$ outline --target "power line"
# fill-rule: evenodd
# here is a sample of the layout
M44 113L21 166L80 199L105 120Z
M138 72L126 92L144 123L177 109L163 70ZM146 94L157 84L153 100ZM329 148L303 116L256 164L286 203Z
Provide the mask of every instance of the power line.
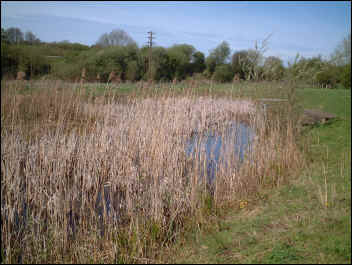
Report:
M152 53L153 37L153 33L154 32L150 31L147 33L149 34L148 38L149 52L149 78L151 81L152 77L152 70L151 66L152 62Z

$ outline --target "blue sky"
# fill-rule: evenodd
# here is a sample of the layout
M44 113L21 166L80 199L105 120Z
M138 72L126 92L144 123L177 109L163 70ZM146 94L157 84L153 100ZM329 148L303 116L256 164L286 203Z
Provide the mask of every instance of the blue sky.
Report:
M1 1L1 28L18 27L24 32L30 30L40 39L47 42L67 40L88 45L94 44L103 33L108 33L117 28L123 29L141 46L147 43L147 32L151 30L155 33L155 44L165 47L183 43L191 44L198 50L208 55L210 50L214 48L223 41L227 41L230 45L232 52L254 47L255 40L261 41L270 34L268 49L264 56L274 55L281 58L285 62L293 60L297 53L306 57L311 57L320 54L327 58L342 39L351 32L351 5L349 1L297 2L290 1L286 2L258 2L230 1L226 2L216 1L182 2L156 1L152 2L120 1L101 2L68 1L56 2L52 1L22 2Z

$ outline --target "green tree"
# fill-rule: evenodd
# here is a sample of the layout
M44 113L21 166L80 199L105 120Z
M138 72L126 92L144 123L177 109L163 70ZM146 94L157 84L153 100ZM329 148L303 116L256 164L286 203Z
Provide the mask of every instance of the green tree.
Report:
M139 70L137 61L130 61L129 63L128 61L126 72L126 79L132 81L133 81L137 80L138 76L138 70Z
M228 60L231 52L228 42L224 41L221 43L214 49L210 52L209 57L210 57L214 58L215 64L218 65L227 63Z
M47 60L41 53L40 49L34 46L23 46L22 48L22 52L24 55L22 61L21 59L21 64L26 73L26 76L32 79L48 73L50 72L51 67Z
M172 73L171 68L170 61L167 49L159 46L152 47L151 79L156 80L170 80L172 77ZM138 60L140 68L140 75L143 80L147 80L150 78L149 73L149 60L150 50L148 46L145 46L140 49L140 55Z
M198 51L193 54L192 63L192 72L195 73L201 73L205 70L206 66L205 61L205 57L203 53Z
M214 80L220 82L229 82L231 81L233 77L233 73L232 68L230 64L223 64L217 66L215 71L214 74Z
M208 56L206 59L205 64L206 62L206 68L204 72L204 74L207 78L211 78L212 77L214 72L215 72L216 66L216 61L214 57L212 56Z
M340 81L341 83L346 89L351 88L351 63L345 65L340 73Z
M264 78L267 80L279 80L283 78L285 69L283 65L283 63L281 59L277 57L273 56L270 56L265 59L265 60L263 68L264 74Z
M351 86L351 34L350 34L342 40L337 46L331 56L330 62L335 65L338 66L339 71L338 78L338 82L342 84L345 88L350 88Z
M235 52L234 53L232 57L232 66L234 73L239 74L240 78L242 79L246 79L246 74L247 76L246 69L242 66L245 65L249 65L250 63L248 57L248 51L246 50L243 50Z
M15 78L18 71L24 71L27 78L35 78L50 72L51 67L46 57L42 53L40 47L36 46L24 45L11 45L3 43L1 48L2 52L2 75L6 74Z
M152 78L155 80L171 80L172 76L172 74L170 60L169 54L168 50L163 47L157 46L158 47L153 47L152 54Z
M268 42L272 34L269 34L258 46L258 41L255 41L254 49L249 49L245 51L241 51L233 55L232 60L232 65L235 72L238 73L243 77L248 80L258 80L262 78L263 74L263 62L264 54L268 48Z
M8 35L6 30L2 28L1 29L1 42L8 43L9 43Z
M325 64L324 67L320 67L322 68L318 70L313 77L313 79L318 85L323 86L328 86L335 87L336 85L339 81L338 79L339 75L339 70L337 66L335 65L329 64Z
M13 44L18 44L22 42L23 42L24 38L22 31L19 28L13 27L9 28L6 31L9 42Z
M247 49L249 50L242 50L234 53L232 57L232 66L234 73L238 73L239 74L241 79L245 79L247 80L254 79L258 79L259 77L260 70L260 66L263 60L263 57L259 51L251 49Z
M228 60L230 55L230 49L229 45L226 41L222 41L217 47L212 50L211 50L209 55L206 59L206 69L205 74L208 78L212 76L215 71L217 66L220 65L227 63Z
M1 77L2 79L5 75L13 78L16 77L17 72L18 70L20 58L19 52L17 47L14 47L6 42L2 41L1 46Z
M308 58L300 57L298 53L293 64L289 63L288 72L290 74L290 78L307 82L309 83L318 82L317 76L319 72L324 71L324 70L326 66L326 61L325 63L320 55L310 58Z
M193 67L192 61L194 57L195 49L192 45L182 44L177 44L179 45L174 45L171 47L167 49L167 54L169 58L170 73L172 78L176 78L175 77L179 80L184 79L188 76L192 75L193 71L192 67Z

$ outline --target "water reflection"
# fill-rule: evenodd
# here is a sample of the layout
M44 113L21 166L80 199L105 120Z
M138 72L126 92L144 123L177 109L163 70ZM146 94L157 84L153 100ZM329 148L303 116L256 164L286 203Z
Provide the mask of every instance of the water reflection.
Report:
M237 164L242 162L246 152L250 150L250 145L255 135L253 129L243 123L232 121L226 125L224 130L210 130L203 133L193 133L189 140L186 143L186 155L201 165L206 165L200 167L200 177L203 178L205 173L205 167L206 169L206 175L208 182L212 183L215 178L217 172L221 167L227 169L233 165L235 160Z
M200 178L206 176L210 184L214 181L216 175L220 168L233 170L234 165L241 163L245 157L246 152L250 151L250 145L255 135L253 129L242 123L232 121L223 126L224 130L212 130L202 133L193 133L186 143L186 154L194 161L204 166L200 168ZM113 220L115 226L123 221L125 205L126 195L122 190L118 192L119 196L113 198L111 186L106 184L99 189L95 202L94 212L98 220L98 229L101 237L104 237L105 231L105 223L109 220ZM26 196L24 196L22 207L14 212L15 215L13 231L23 231L28 223L27 217L32 208L25 200ZM68 223L67 224L68 234L74 239L80 221L79 211L73 209L71 198L69 211L67 214ZM1 223L8 222L8 213L5 213L5 203L3 200L2 205ZM44 219L44 225L47 226L47 219ZM24 188L23 193L25 195L27 191ZM81 208L78 205L77 209Z

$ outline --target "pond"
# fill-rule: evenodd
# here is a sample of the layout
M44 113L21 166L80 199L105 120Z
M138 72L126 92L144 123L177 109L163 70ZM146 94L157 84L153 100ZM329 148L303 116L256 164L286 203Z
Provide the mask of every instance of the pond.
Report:
M238 168L241 163L245 158L245 154L250 151L250 144L253 140L255 135L254 130L245 124L239 122L231 121L223 125L221 130L209 130L202 133L194 132L185 144L185 151L187 156L196 164L200 165L199 179L206 177L209 183L212 184L219 170L227 169L231 171L235 170L234 166ZM119 223L121 212L112 211L111 187L105 184L98 193L95 203L95 209L98 219L98 228L101 236L104 236L104 207L108 216L112 218L115 222ZM26 201L23 199L21 210L15 212L15 225L14 230L18 231L23 227L27 225L27 212L29 208ZM69 228L74 237L79 221L78 213L72 211L72 207L67 214ZM1 215L2 222L8 219L7 214ZM5 207L5 202L2 202L2 207ZM47 225L47 219L43 222ZM25 189L23 192L26 193Z
M186 143L186 152L187 156L200 165L206 165L200 167L200 178L206 177L210 184L214 181L216 174L221 168L230 169L236 164L237 169L245 157L245 155L250 149L250 144L253 140L255 136L254 130L244 123L233 121L229 121L224 128L226 129L218 130L209 130L203 133L193 133L190 139Z
M185 152L188 157L199 165L201 165L199 173L199 180L206 176L209 184L212 184L220 168L224 169L225 168L231 171L235 170L234 165L238 168L243 160L245 159L245 154L250 152L251 143L255 137L255 133L253 129L247 125L243 123L235 121L230 121L223 125L223 130L209 130L202 133L194 132L185 144ZM99 224L101 233L103 234L103 206L104 202L108 216L111 210L110 186L104 186L104 196L100 190L97 197L97 198L95 207L100 220Z

